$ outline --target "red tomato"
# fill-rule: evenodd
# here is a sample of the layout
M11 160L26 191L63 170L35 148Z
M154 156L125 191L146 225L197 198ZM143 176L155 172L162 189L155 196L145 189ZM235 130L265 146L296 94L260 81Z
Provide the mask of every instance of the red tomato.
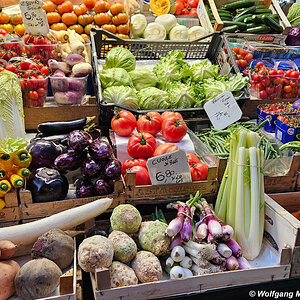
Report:
M133 131L136 125L136 119L134 115L130 112L125 110L123 110L119 112L116 112L114 117L112 118L111 122L111 126L114 132L115 132L120 136L129 136Z
M184 4L182 2L178 1L177 2L176 0L175 5L176 8L175 15L181 15L182 11L184 8Z
M240 53L242 57L245 57L247 54L247 50L243 49L240 49L239 53Z
M145 115L141 116L138 120L136 125L138 133L139 132L149 133L152 134L154 137L161 129L161 125L163 120L161 116L158 112L149 112Z
M259 61L258 63L257 61L256 68L260 68L265 65L264 64L262 61L261 61Z
M264 77L261 81L262 85L266 87L269 86L271 81L270 80L270 79L265 77L265 79Z
M236 47L232 47L233 52L238 53L240 52L240 48Z
M184 120L183 119L183 118L181 114L177 112L169 111L165 111L161 116L163 120L168 119L166 118L174 117L174 116L178 119Z
M264 88L262 84L261 83L257 83L256 85L256 89L259 91L263 90Z
M282 70L277 70L277 75L283 75L284 73L284 71Z
M208 167L206 164L200 163L195 163L197 164L192 163L190 166L190 170L192 179L192 181L199 181L207 179Z
M187 0L187 3L190 8L197 8L198 4L199 1L197 0Z
M268 73L266 69L265 68L261 68L258 72L259 75L267 75Z
M182 140L182 139L185 135L187 131L187 127L186 123L182 120L179 119L174 116L168 119L165 119L162 124L162 128L161 129L163 137L170 142L178 142Z
M290 77L293 78L298 78L299 76L299 72L297 71L293 71L290 73Z
M240 67L240 63L239 60L236 59L236 63L238 67Z
M197 8L192 8L189 13L189 15L197 15L198 13L197 12Z
M248 62L252 60L253 59L253 55L251 53L247 53L245 56L246 61Z
M197 163L201 163L200 159L194 154L192 153L188 153L188 152L186 153L189 165L193 164L192 163L196 164Z
M239 66L242 68L246 67L248 64L247 60L243 59L240 59L239 62Z
M5 69L8 71L13 72L15 72L16 68L17 67L13 64L8 64Z
M163 144L162 144L155 149L153 156L156 156L164 154L178 150L179 148L178 146L173 144L174 143L165 143Z
M274 87L272 87L268 86L266 89L267 94L269 94L269 95L275 92L273 91L275 90Z
M277 75L277 70L273 69L272 69L269 71L269 75L272 76Z
M181 13L183 15L188 15L189 14L189 10L186 8L184 8Z
M261 90L259 93L259 98L262 99L266 99L267 97L267 92L265 90Z
M130 168L130 171L136 173L136 185L151 185L151 182L149 174L146 168L145 168L141 166L134 166Z
M46 67L42 67L40 70L40 71L43 75L48 76L50 72L49 68L45 66Z
M138 158L140 159L135 159L133 160L129 159L125 161L122 165L122 174L124 175L126 174L126 170L134 166L141 166L147 169L147 168L146 164L147 160L143 158Z
M155 150L156 145L156 141L154 137L150 134L148 133L137 133L135 134L129 138L127 146L127 151L130 156L134 158L148 158L152 157Z
M37 92L35 91L29 91L28 95L30 99L35 100L37 100L39 96Z

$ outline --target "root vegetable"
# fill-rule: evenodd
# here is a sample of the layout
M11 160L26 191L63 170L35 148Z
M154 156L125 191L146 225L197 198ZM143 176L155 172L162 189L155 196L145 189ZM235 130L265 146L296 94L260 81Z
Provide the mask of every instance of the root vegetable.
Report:
M69 45L72 53L82 55L83 51L84 53L84 48L85 48L83 43L77 38L75 30L68 30L69 36Z
M227 241L226 244L232 251L233 255L238 258L242 256L242 250L238 243L234 240L230 239L232 240Z
M192 271L191 270L187 268L183 268L185 276L183 277L192 277L193 275Z
M234 233L234 232L233 228L229 225L222 225L222 239L223 241L227 241L231 239L233 237Z
M53 229L40 236L33 246L31 254L32 258L40 258L44 257L49 259L56 263L62 270L67 267L72 263L74 254L74 243L72 238L59 229Z
M247 260L247 259L244 258L244 257L241 257L237 258L237 260L239 265L239 269L250 269L251 267L251 266Z
M59 104L67 104L65 105L72 104L80 104L83 97L83 93L80 91L69 91L65 92L56 92L54 95L54 100Z
M208 225L208 230L214 239L215 239L221 236L222 234L222 230L221 225L218 221L213 218L211 218L208 220L207 227Z
M185 268L189 269L192 265L193 263L191 258L187 256L183 257L185 258L180 262L180 265L184 268Z
M166 266L170 268L171 267L174 265L174 260L170 257L168 257L166 261Z
M215 245L213 244L200 244L190 241L183 246L185 250L187 253L196 257L198 257L199 256L209 260L210 259L212 258L216 249Z
M225 264L225 258L221 256L219 252L217 251L215 251L214 255L211 259L211 263L212 262L217 265L221 265Z
M231 256L230 257L226 259L226 268L229 270L235 270L239 269L239 264L236 258L237 257Z
M127 265L117 261L113 261L109 269L110 271L111 288L120 287L134 285L138 284L138 279L133 269L128 266Z
M104 267L108 268L111 264L113 259L114 252L112 243L109 239L99 235L96 235L85 239L80 245L78 251L78 262L81 268L86 272L95 272L95 267Z
M124 263L129 262L134 258L137 252L137 247L133 239L125 233L120 231L115 230L113 231L112 231L108 238L112 243L114 251L114 257L118 260Z
M159 260L153 253L146 251L141 251L139 252L138 252L135 258L132 262L132 267L136 274L140 282L145 283L149 282L160 281L162 278L162 268Z
M88 75L92 72L92 66L88 63L82 62L77 64L72 67L72 72L75 77L84 77Z
M196 234L196 239L200 241L206 238L207 236L208 231L207 229L207 225L206 223L202 223L197 227Z
M8 260L6 261L1 261L0 264L0 299L3 300L8 298L14 294L15 293L14 280L16 275L20 268L20 267L17 262L16 262L12 260Z
M180 246L177 246L173 248L171 252L171 258L176 262L181 262L185 257L185 252L184 248Z
M38 299L39 298L49 297L55 290L59 284L60 278L62 274L61 270L55 263L48 259L44 258L32 260L23 265L21 269L18 272L15 278L15 285L18 296L19 296L26 300Z
M77 54L74 54L73 53L69 54L66 58L65 61L68 65L73 66L78 63L85 62L85 60L81 55Z
M169 248L170 248L171 251L174 247L182 244L182 240L181 235L179 232L172 240Z
M185 273L184 268L183 268L179 266L174 266L170 271L170 278L174 280L175 279L180 279L185 277Z
M11 242L6 240L2 240L1 242L0 240L0 260L4 260L9 259L13 256L17 248L15 244Z
M223 243L219 243L217 247L217 250L223 257L227 258L231 256L232 255L232 251L227 245Z

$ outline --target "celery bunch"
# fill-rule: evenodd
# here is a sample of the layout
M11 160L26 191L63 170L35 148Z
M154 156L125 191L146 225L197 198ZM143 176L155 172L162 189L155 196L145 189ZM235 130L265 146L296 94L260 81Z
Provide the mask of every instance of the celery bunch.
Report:
M260 251L262 242L264 226L264 178L262 169L264 158L263 150L259 149L258 145L260 137L257 133L247 130L240 130L231 133L229 160L221 184L216 203L216 213L225 223L230 225L234 228L235 238L243 250L245 258L252 260L257 257Z

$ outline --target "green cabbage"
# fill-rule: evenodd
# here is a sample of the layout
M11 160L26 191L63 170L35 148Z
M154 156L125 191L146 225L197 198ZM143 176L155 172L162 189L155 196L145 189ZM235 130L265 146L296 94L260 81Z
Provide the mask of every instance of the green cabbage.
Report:
M216 65L211 64L209 61L205 60L204 60L196 64L194 64L191 68L192 74L192 78L194 82L197 82L202 81L205 79L212 78L216 78L218 75L219 67Z
M294 3L289 9L287 17L289 21L293 27L299 27L300 25L300 3Z
M135 69L136 61L134 55L127 49L120 47L114 47L107 53L105 63L103 66L103 69L116 68L122 68L129 72Z
M24 117L22 95L20 84L17 75L11 72L5 70L0 73L0 84L1 88L0 99L0 141L4 139L7 136L14 138L18 137L25 138L25 130Z
M129 73L130 76L132 80L134 87L138 90L149 87L155 87L155 86L157 82L157 78L155 74L151 71L146 69L137 69L130 72Z
M193 87L189 85L178 82L173 82L171 83L170 83L166 86L169 93L170 101L172 108L190 108L194 106L195 100L195 93Z
M168 92L160 90L154 87L149 87L139 91L137 94L139 102L139 108L144 110L165 109L169 107L169 96Z
M135 109L139 108L138 107L138 100L137 95L134 89L130 87L126 86L113 86L107 88L103 91L102 98L103 102L108 103L113 103L128 107Z
M133 84L128 72L125 70L121 68L110 68L112 69L108 69L100 71L100 78L101 84L104 89L111 86L133 86Z

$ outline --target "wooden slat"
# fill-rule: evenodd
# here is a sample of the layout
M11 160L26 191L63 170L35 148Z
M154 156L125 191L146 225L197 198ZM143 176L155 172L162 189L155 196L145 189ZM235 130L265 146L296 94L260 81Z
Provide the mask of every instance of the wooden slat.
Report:
M17 207L18 205L18 198L17 191L15 190L13 190L4 195L5 207L9 208L10 207Z
M281 23L282 24L284 29L283 34L287 34L292 27L286 16L282 10L277 0L272 0L272 4L274 7L276 11L276 12L279 16Z
M217 10L216 4L215 4L214 0L208 0L209 6L212 12L212 14L216 22L215 21L214 30L217 31L221 31L223 29L224 25L223 21L221 19Z
M1 210L0 211L0 223L5 222L10 222L17 221L21 219L21 211L19 207L12 207L10 208L5 208Z
M268 195L280 205L286 209L287 211L292 212L298 211L300 208L300 192L291 192L287 193L273 193Z
M290 277L299 277L300 275L300 246L296 246L298 247L295 247L293 254L291 269Z
M200 8L201 14L202 15L198 15L202 28L203 27L207 29L209 29L210 32L213 32L213 28L211 24L210 20L205 7L203 0L199 0L198 5L198 11Z

